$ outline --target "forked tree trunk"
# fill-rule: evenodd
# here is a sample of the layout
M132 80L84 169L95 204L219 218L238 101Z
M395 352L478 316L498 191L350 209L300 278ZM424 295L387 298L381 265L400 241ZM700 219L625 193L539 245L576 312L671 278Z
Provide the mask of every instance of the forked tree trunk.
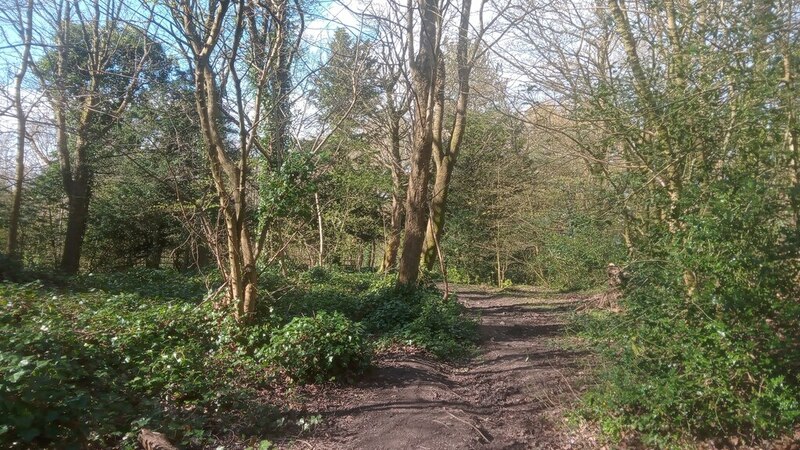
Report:
M196 106L205 143L205 147L226 228L228 263L226 278L228 285L228 300L234 305L237 319L245 321L255 312L258 276L252 237L249 232L246 215L247 210L245 189L242 183L242 168L234 164L227 152L227 143L220 128L223 124L221 109L221 98L208 57L199 51L195 70L196 84L195 96Z
M413 96L415 97L415 104L413 148L406 202L406 212L403 248L398 274L398 285L412 285L418 281L421 256L428 216L428 186L430 174L430 163L433 140L433 116L436 76L440 54L438 36L440 19L438 0L420 0L420 20L419 53L413 56L413 45L409 45L409 55L416 58L411 62ZM413 6L409 3L408 32L409 37L413 42L413 20L412 16Z
M430 213L422 256L426 269L432 270L439 253L437 247L441 242L445 221L448 192L451 178L464 137L470 88L469 84L470 76L474 61L469 58L469 38L468 34L471 5L471 0L463 0L461 8L462 12L457 47L458 81L459 93L456 102L455 113L450 132L450 139L447 145L439 140L439 146L435 146L434 158L436 165L436 173L435 182L431 198ZM437 110L439 119L443 118L444 98L444 66L442 62L438 79ZM438 129L441 137L441 122ZM477 46L473 52L473 58L477 51Z

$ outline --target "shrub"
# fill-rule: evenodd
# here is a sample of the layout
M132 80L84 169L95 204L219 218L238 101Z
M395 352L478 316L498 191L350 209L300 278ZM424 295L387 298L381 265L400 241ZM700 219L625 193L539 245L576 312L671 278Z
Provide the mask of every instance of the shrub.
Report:
M11 258L4 253L0 252L0 282L5 281L3 280L15 281L19 280L22 272L22 266L20 262Z
M671 239L663 239L650 250L659 257L632 267L630 284L622 303L624 314L596 317L587 321L586 335L605 353L609 368L601 373L601 384L588 395L584 412L613 436L636 434L648 446L667 447L698 438L741 436L751 441L775 437L792 429L800 420L800 346L800 311L796 281L798 272L793 254L781 245L792 241L784 233L785 222L773 212L769 196L755 185L743 183L734 187L717 187L704 215L686 215L687 227ZM697 283L693 293L687 293L683 275L690 270Z
M398 341L414 345L429 351L436 357L448 360L456 360L470 355L474 349L477 342L477 323L467 316L464 307L456 301L455 295L445 300L437 289L423 286L415 289L397 288L392 286L379 289L373 292L365 302L367 311L364 320L367 331L380 336L380 340L387 344Z
M299 314L312 315L322 312L330 314L339 313L353 321L361 322L365 332L382 347L397 343L409 344L425 349L438 358L453 360L471 355L477 341L477 328L474 321L466 316L464 308L453 298L443 301L441 292L429 285L413 288L397 288L395 277L364 273L350 273L334 269L321 269L317 268L301 275L300 280L308 286L282 298L276 305L276 310L286 317ZM312 278L325 281L311 282Z
M247 384L237 382L251 361L243 349L247 344L226 338L231 328L209 304L198 306L196 301L150 298L131 293L112 294L92 287L88 292L56 291L35 283L25 285L0 283L0 364L0 447L109 448L119 443L121 438L142 426L156 426L178 442L197 444L196 439L211 424L230 427L224 420L205 416L205 412L224 407L244 410L252 408L252 380Z
M330 381L350 380L353 375L361 373L369 365L370 351L363 338L363 329L360 324L354 323L339 313L320 312L312 317L297 317L287 324L274 332L270 343L261 354L267 364L272 364L285 371L292 380L299 383L318 383Z
M425 297L423 302L419 306L418 315L402 329L402 334L405 338L430 352L440 358L453 360L469 356L474 349L477 342L477 323L464 317L464 307L453 297L444 300L440 295L430 295Z

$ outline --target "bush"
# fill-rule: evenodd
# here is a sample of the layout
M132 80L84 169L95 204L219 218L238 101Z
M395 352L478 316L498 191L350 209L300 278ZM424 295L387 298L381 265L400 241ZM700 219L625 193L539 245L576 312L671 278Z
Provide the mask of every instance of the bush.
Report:
M361 374L369 364L370 351L363 338L363 328L358 324L351 321L339 313L320 312L312 317L297 317L287 324L273 333L271 342L261 355L267 364L283 369L292 380L299 383L318 383L332 381L351 380L353 375Z
M228 428L233 425L205 413L224 407L245 410L258 406L252 403L254 379L249 376L247 384L238 382L250 363L244 343L225 338L235 329L207 304L198 306L198 300L150 298L131 293L111 294L93 287L87 292L48 289L39 283L20 284L0 283L0 366L0 448L52 447L65 448L110 448L142 426L158 427L177 442L198 444L197 440L211 424ZM158 290L153 286L139 286L145 290Z
M659 257L632 267L629 287L623 298L624 314L589 318L584 332L605 354L609 368L601 373L601 384L587 396L584 412L613 437L635 434L648 446L666 447L699 438L739 436L751 441L776 437L791 430L800 420L800 306L796 282L797 272L795 257L780 244L792 242L784 233L784 222L773 211L769 196L757 187L743 183L732 188L720 187L706 204L707 214L686 216L687 227L671 239L663 239L650 250ZM683 281L688 270L695 276L696 288L690 295Z
M402 329L402 333L405 338L440 358L454 360L466 357L472 354L477 342L477 323L464 317L464 307L453 297L445 300L439 295L426 296L420 305L418 315Z
M464 307L456 301L455 296L444 299L439 291L433 288L421 287L413 289L392 287L375 290L365 303L373 306L365 316L364 321L367 331L380 336L380 340L385 344L401 342L423 348L439 358L447 360L456 360L469 356L473 351L477 342L477 323L467 316Z
M12 281L18 281L22 272L22 266L20 262L11 258L4 253L0 252L0 282L5 280Z
M477 342L477 328L474 321L466 316L464 308L453 298L444 301L440 291L431 286L412 288L397 288L395 277L364 273L350 273L339 270L314 268L298 277L306 287L282 298L274 307L284 317L301 314L312 315L322 312L330 314L339 313L355 322L362 322L365 333L378 342L379 348L398 343L417 346L428 351L436 357L449 360L461 359L471 354Z

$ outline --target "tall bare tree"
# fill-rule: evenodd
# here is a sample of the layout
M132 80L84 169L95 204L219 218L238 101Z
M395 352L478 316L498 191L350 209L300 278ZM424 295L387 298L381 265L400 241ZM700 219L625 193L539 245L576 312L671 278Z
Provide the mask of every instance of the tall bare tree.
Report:
M508 2L501 9L492 12L492 17L488 20L483 19L488 0L482 0L477 11L472 11L472 0L462 0L460 6L458 31L456 41L456 63L458 92L455 101L453 117L446 140L442 137L442 130L445 107L444 91L445 79L444 61L440 61L440 68L437 82L439 86L435 109L435 131L433 156L436 170L435 180L431 197L430 212L423 249L423 261L428 270L432 269L437 257L437 248L441 239L445 221L447 197L451 178L463 140L467 122L467 116L470 94L470 78L475 65L506 33L517 21L509 20L502 29L497 30L491 42L485 42L484 38L487 32L506 19L510 6ZM478 23L471 23L471 19Z
M37 5L34 23L47 25L53 36L45 37L54 40L52 51L48 41L36 43L45 50L44 57L31 66L43 88L53 111L56 136L56 150L62 183L66 194L68 209L66 231L60 266L63 273L74 274L79 270L82 247L87 225L94 176L93 155L108 143L109 132L123 119L134 95L142 86L141 75L146 65L153 62L150 57L155 44L148 39L146 27L152 22L146 19L145 28L134 26L124 19L124 2L120 0L94 0L87 2L75 2L64 0L55 0Z
M23 103L23 82L28 71L31 55L34 0L28 0L23 4L15 1L12 9L1 11L6 23L16 31L20 40L19 67L14 77L13 105L17 122L16 163L14 190L9 220L7 251L10 258L19 258L19 225L25 173L25 154L28 114Z
M252 157L257 151L269 160L281 156L282 150L265 148L260 142L259 130L267 115L264 110L269 88L277 85L282 94L283 82L279 72L286 69L287 48L292 49L288 26L286 2L253 2L242 0L211 0L204 2L182 0L168 5L175 27L170 33L193 72L195 87L195 105L204 141L205 150L219 203L220 213L225 224L226 249L217 258L227 286L228 300L234 305L237 318L247 320L255 311L257 296L258 272L255 264L264 246L267 227L254 231L255 222L250 194L253 174ZM228 131L231 124L237 130L234 135Z

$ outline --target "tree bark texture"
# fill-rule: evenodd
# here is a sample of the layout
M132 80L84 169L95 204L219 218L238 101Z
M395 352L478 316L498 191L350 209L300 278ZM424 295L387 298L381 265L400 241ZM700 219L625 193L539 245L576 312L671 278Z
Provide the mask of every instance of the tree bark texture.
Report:
M406 201L406 212L403 248L398 274L398 284L403 285L416 284L419 274L421 256L428 216L428 186L430 174L430 162L433 146L433 129L436 77L440 55L439 38L440 12L438 0L420 0L419 52L415 55L413 45L409 43L409 56L415 59L410 63L412 75L412 87L414 99L414 126L411 165ZM413 5L409 1L408 33L410 38L413 34L412 11Z

